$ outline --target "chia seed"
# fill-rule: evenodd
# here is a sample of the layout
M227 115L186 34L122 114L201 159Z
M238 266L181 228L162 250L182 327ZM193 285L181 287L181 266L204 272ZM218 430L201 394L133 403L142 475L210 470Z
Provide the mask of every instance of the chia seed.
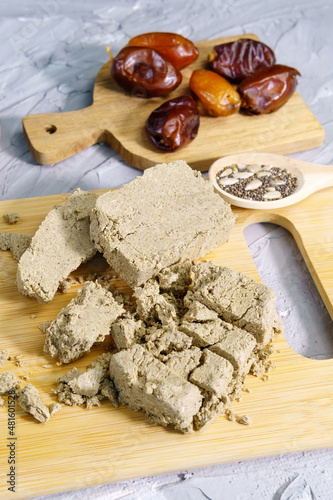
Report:
M297 177L285 169L283 169L269 165L261 165L259 169L257 165L253 165L253 170L251 170L252 165L237 164L233 164L223 168L216 176L217 183L222 190L231 195L241 198L256 201L265 201L263 202L275 201L272 194L276 192L276 199L281 199L291 195L297 187L298 183ZM228 179L234 179L239 171L244 172L253 172L253 175L247 178L238 178L236 183L232 184L224 185L224 182ZM247 185L255 180L259 180L262 184L255 189L246 189ZM273 198L265 199L264 196L268 191ZM226 176L224 172L230 168L230 173ZM260 175L262 171L268 172L268 175Z

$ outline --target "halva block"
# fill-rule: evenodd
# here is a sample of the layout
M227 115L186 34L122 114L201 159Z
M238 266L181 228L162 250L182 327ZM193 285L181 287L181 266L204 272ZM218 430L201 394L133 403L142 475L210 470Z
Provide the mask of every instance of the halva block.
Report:
M56 319L52 321L50 325L46 330L46 338L44 347L44 351L50 353L52 357L58 357L61 363L68 363L77 359L90 350L94 343L103 341L106 335L110 334L110 329L113 322L125 312L123 306L116 302L111 292L97 283L89 281L85 283L82 289L77 295L66 307L61 310Z
M109 192L99 197L92 212L91 237L97 247L104 255L109 264L115 269L124 280L132 286L137 286L144 283L163 269L182 260L198 258L228 240L235 218L230 207L214 190L212 184L203 179L200 172L194 171L183 161L174 161L168 164L161 164L146 170L143 175L116 191Z
M202 303L219 314L222 319L251 333L256 339L259 344L267 344L272 338L274 334L282 331L282 323L275 308L276 296L273 290L266 286L241 273L222 266L218 266L211 262L195 264L192 269L194 275L193 282L193 291L189 292L191 298Z
M232 364L226 359L204 348L202 355L202 364L193 370L190 376L189 381L197 385L203 389L213 393L220 398L228 395L228 387L232 379L234 370Z
M120 400L135 410L144 410L153 422L165 426L171 426L184 432L191 432L193 428L193 417L199 411L202 400L202 396L198 388L183 378L177 376L165 365L140 345L135 345L112 356L110 366L110 375L119 394Z
M242 373L246 370L248 372L253 361L252 354L257 344L255 338L249 333L234 326L233 325L230 330L226 328L224 334L216 344L212 345L209 349L228 360L237 372Z
M17 273L17 282L18 290L23 294L34 297L41 302L47 302L52 300L61 282L74 270L78 268L81 263L86 261L94 255L96 250L89 237L90 214L98 195L77 189L66 201L64 205L54 207L48 214L34 235L28 248L20 258Z

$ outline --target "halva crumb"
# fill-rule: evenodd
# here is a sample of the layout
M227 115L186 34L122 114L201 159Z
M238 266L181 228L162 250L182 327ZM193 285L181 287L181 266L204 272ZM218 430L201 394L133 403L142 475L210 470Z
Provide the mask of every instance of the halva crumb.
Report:
M47 423L50 417L50 413L47 407L40 396L38 391L33 385L29 383L19 392L18 398L18 402L22 409L29 413L37 420L42 423Z
M9 250L12 254L15 260L19 261L21 257L25 252L30 245L32 237L24 234L10 233L4 232L0 234L0 250L3 251Z
M17 213L7 213L3 215L3 219L8 223L10 224L14 224L18 222L21 218L19 214Z
M6 349L0 351L0 369L8 359L9 355L9 351Z
M0 374L0 395L6 395L9 391L16 390L20 388L20 382L14 372L10 371L6 371Z
M52 417L59 412L62 408L61 404L56 402L54 403L52 403L49 407L50 417Z
M238 416L237 421L239 424L246 425L250 425L252 424L252 420L249 416L245 415L241 415L243 416Z

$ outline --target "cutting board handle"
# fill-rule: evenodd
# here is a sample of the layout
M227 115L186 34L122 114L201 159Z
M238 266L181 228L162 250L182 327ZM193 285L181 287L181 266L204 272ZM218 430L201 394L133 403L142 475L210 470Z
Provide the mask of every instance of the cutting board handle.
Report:
M43 165L49 165L59 162L102 140L103 130L98 124L100 120L93 105L77 111L59 113L30 115L26 116L22 119L23 130L30 150L32 155L37 162Z

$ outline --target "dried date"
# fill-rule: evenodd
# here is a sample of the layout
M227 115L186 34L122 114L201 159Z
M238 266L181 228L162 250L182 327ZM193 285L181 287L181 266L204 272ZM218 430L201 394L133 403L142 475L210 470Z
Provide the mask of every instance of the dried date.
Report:
M153 32L136 36L128 42L128 46L134 46L149 47L155 49L167 58L171 62L173 66L179 70L190 64L196 60L199 53L193 42L182 36L174 33L164 32Z
M111 73L119 85L125 89L132 92L133 95L140 97L148 97L161 96L167 94L176 88L180 83L182 79L181 73L161 54L152 48L146 47L137 47L129 46L123 48L114 59L111 66Z
M146 132L151 142L158 148L168 152L172 152L186 145L194 139L198 133L199 123L199 113L196 102L191 96L184 95L179 97L169 100L160 106L151 113L146 123Z
M241 97L241 107L252 114L266 114L277 110L289 99L295 90L297 85L297 75L301 75L296 69L282 65L275 65L264 69L243 80L240 84L237 89Z
M239 94L227 80L221 76L211 71L198 69L198 70L193 71L190 81L190 88L199 99L210 115L217 116L228 116L236 112L240 109L241 101Z
M208 57L210 64L212 70L234 83L238 83L247 77L260 70L275 64L275 56L273 51L268 46L261 42L255 40L244 38L236 41L222 44L215 46L212 53Z

